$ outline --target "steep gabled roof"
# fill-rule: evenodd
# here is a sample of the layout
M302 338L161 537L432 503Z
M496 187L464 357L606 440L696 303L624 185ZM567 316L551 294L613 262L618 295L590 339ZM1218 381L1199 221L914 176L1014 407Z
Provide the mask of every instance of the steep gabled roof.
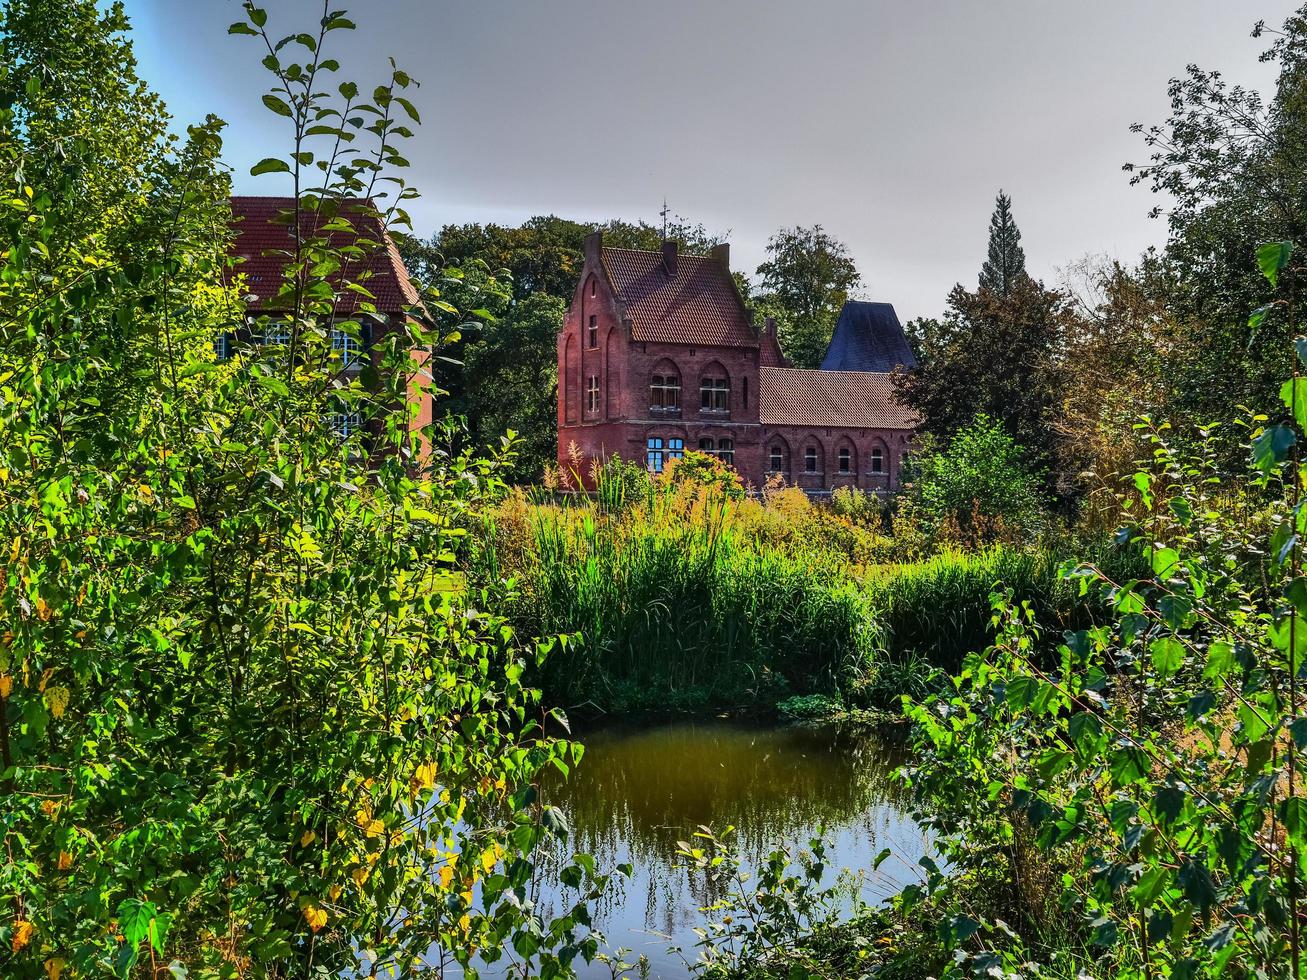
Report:
M829 347L820 368L827 371L891 372L897 367L914 368L916 361L892 304L849 300L842 307Z
M619 300L632 322L632 339L639 342L664 342L706 346L756 346L759 338L751 326L726 264L712 256L678 255L675 262L676 276L669 275L660 252L603 247L601 253L604 268Z
M856 427L910 429L915 425L915 418L910 410L898 403L891 373L813 370L764 366L759 369L760 421L764 424L833 427Z
M268 303L282 285L284 268L294 250L294 238L291 226L279 220L281 214L294 209L294 197L232 196L230 200L235 234L231 252L242 260L235 267L236 272L245 276L247 292L257 297L251 304L255 309L269 309ZM347 268L345 276L361 285L375 296L374 305L382 313L401 313L418 305L420 301L393 241L372 212L372 201L363 201L355 214L346 207L344 216L354 223L357 233L333 232L330 237L334 245L347 245L355 238L382 243L381 247L363 245L368 254ZM353 313L365 298L351 291L344 291L338 300L340 313ZM301 213L301 235L312 235L321 220L316 212L305 209Z

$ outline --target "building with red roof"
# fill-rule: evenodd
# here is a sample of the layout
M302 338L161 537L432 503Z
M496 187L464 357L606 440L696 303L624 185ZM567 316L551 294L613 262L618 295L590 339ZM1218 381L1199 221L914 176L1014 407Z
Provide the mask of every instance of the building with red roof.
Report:
M340 210L340 221L306 207L300 210L298 232L301 240L325 234L332 246L342 250L347 260L340 279L361 288L337 289L331 321L356 320L360 325L363 344L333 326L329 327L332 345L341 351L346 371L358 372L375 356L374 346L389 334L404 332L409 321L421 321L425 316L419 295L371 200L361 200ZM235 272L243 278L247 309L252 315L285 313L293 308L293 299L284 272L296 255L296 230L291 216L296 208L294 197L233 196L229 199L233 218L231 251ZM415 368L409 384L409 402L416 407L409 424L413 431L429 425L432 419L428 350L414 345L410 351ZM248 329L225 339L220 356L229 354L233 343L253 340ZM340 425L359 424L357 419L342 417ZM271 329L280 329L274 318Z
M586 239L584 267L558 339L558 462L567 471L579 451L583 478L591 460L617 455L658 472L689 449L713 454L734 466L748 483L758 487L776 474L814 494L846 485L874 491L897 490L902 459L911 441L914 419L895 397L892 372L916 364L898 320L890 304L849 302L842 311L822 370L789 368L778 343L774 324L753 325L729 269L729 246L719 245L708 255L681 255L676 243L667 241L659 252L609 248L597 232Z

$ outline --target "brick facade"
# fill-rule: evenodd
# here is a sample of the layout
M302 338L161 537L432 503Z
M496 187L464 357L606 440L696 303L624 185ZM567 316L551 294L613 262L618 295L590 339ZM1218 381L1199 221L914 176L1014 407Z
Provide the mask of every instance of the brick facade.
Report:
M558 463L567 472L573 468L572 457L579 453L583 480L592 461L615 455L659 469L666 459L682 451L705 450L728 458L749 485L761 486L776 468L792 483L814 493L847 484L870 490L895 490L911 430L903 410L891 402L884 376L849 372L802 372L784 368L773 323L758 329L751 324L729 271L729 253L723 245L708 256L680 255L672 242L659 253L607 249L598 233L587 239L584 267L558 339ZM815 449L815 470L809 470L809 448Z

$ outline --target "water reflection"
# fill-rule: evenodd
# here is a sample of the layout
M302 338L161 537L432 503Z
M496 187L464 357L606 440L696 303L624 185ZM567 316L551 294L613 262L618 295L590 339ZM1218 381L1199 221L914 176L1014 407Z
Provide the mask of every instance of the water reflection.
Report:
M573 829L572 848L594 855L601 867L630 861L636 868L633 877L617 887L597 911L595 925L608 935L610 947L627 946L655 961L654 977L685 977L685 966L665 949L674 940L693 957L693 926L702 923L698 908L714 900L705 881L676 865L676 845L701 825L736 826L735 843L750 865L783 842L803 844L824 826L831 865L869 871L857 886L867 900L882 900L916 877L910 870L926 847L922 835L906 814L902 788L889 776L901 760L895 748L879 738L831 728L764 728L720 722L687 722L654 727L604 729L585 737L586 755L569 780L556 780L545 787L545 797L565 812ZM896 855L873 874L869 870L877 853L888 846ZM540 898L546 910L552 903L547 885ZM608 976L605 968L581 976Z

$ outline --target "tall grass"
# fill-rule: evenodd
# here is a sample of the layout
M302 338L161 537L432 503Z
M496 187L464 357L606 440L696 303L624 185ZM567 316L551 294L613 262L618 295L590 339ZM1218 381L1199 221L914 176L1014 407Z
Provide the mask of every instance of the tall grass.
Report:
M518 613L525 627L541 633L577 632L580 642L551 657L540 680L552 697L574 704L589 701L606 708L691 708L775 700L793 690L837 690L841 680L873 665L879 638L864 593L841 575L839 566L815 553L759 547L756 540L729 525L727 516L734 503L720 498L685 499L687 494L659 491L621 512L598 506L533 506L528 511L532 557L527 566Z
M1086 625L1097 615L1057 573L1063 552L1045 548L996 547L980 551L947 551L909 565L865 559L888 551L884 536L810 504L800 493L767 501L731 499L705 488L658 483L621 494L602 482L597 496L533 501L516 496L495 511L477 537L472 577L517 579L519 593L511 612L518 629L537 635L573 634L576 640L549 656L536 679L553 703L609 711L675 712L773 704L791 694L822 693L861 707L896 707L899 693L919 693L932 669L955 670L967 651L985 648L990 635L990 593L999 585L1034 603L1042 622L1068 627Z
M885 637L886 655L892 658L919 657L944 671L955 672L968 651L983 650L992 638L990 595L997 587L1011 590L1015 598L1032 603L1039 621L1056 637L1062 630L1083 628L1095 622L1104 611L1094 598L1081 599L1076 583L1062 579L1058 570L1070 553L1083 554L1079 550L1038 547L1022 550L1007 545L973 552L948 551L909 565L888 565L870 570L864 577L866 595ZM1143 572L1133 568L1138 559L1131 554L1104 546L1091 550L1089 557L1101 566L1118 572L1121 581Z

